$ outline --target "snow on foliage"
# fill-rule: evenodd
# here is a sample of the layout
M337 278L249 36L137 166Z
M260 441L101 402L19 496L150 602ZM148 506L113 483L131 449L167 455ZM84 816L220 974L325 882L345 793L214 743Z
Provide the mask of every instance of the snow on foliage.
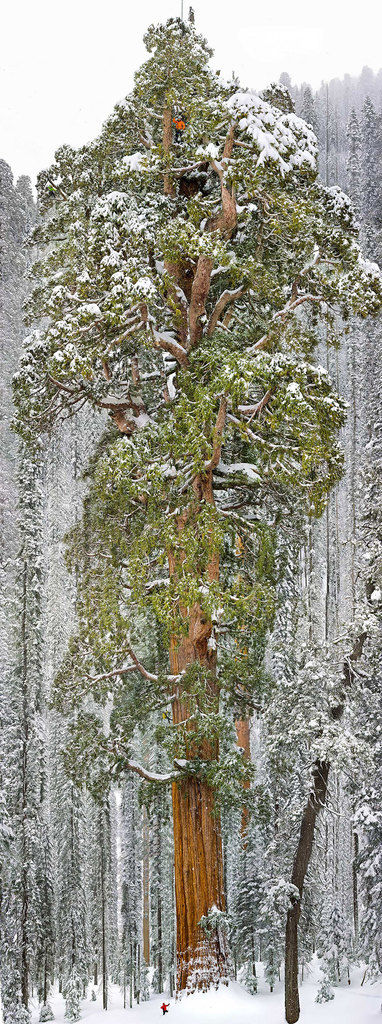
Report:
M228 107L232 114L238 121L238 127L248 135L258 151L257 166L261 166L268 160L275 162L279 167L283 175L307 164L312 170L316 170L317 150L317 139L306 123L292 113L282 113L263 100L254 92L237 92L228 101Z

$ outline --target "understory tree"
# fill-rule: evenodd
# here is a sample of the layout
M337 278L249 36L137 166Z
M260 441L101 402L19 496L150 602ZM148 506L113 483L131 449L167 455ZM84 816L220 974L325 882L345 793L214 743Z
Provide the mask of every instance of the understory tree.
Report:
M111 781L131 770L153 785L172 784L177 934L177 988L205 987L229 976L220 814L221 802L243 802L251 768L235 739L235 722L245 722L256 704L267 701L267 682L262 665L267 632L273 620L278 584L284 570L283 537L325 508L326 494L341 474L342 458L336 435L344 419L344 405L313 353L324 325L329 345L337 343L341 316L377 312L382 295L378 268L362 259L350 203L338 188L325 188L317 178L315 136L293 112L284 89L267 90L266 99L223 80L209 68L210 49L192 25L173 19L145 34L149 58L136 75L133 93L112 113L97 141L76 151L65 145L38 181L42 221L38 233L41 256L35 268L36 283L29 308L30 333L15 382L18 431L31 445L56 422L89 406L109 414L109 423L92 463L83 520L70 534L68 557L78 581L77 627L56 682L56 701L62 710L76 710L67 760L72 779L85 777L99 799ZM135 729L150 722L167 761L168 770L150 771L131 756ZM293 912L292 994L295 1001L298 910ZM187 125L180 144L173 138L172 119L181 108ZM310 806L308 858L319 807L315 797ZM293 883L297 909L305 873ZM270 903L264 911L271 937L274 911ZM295 1002L286 1019L297 1020Z

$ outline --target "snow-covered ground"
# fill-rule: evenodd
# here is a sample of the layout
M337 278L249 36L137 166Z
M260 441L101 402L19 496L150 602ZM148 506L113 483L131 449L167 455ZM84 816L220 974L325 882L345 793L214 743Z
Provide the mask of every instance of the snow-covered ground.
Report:
M260 983L260 992L253 997L238 984L232 983L228 989L224 987L206 994L195 994L177 1001L171 1000L167 992L131 1009L123 1009L121 993L115 985L110 988L110 1007L106 1015L102 1009L100 993L96 1003L90 999L83 1000L81 1018L89 1024L152 1024L164 1018L160 1007L163 1000L170 1005L166 1020L167 1024L238 1024L283 1024L284 1020L282 983L273 994L265 991L264 984ZM363 971L353 973L351 985L336 988L334 1000L323 1004L316 1004L317 980L312 977L301 986L301 1024L377 1024L382 1021L382 985L360 984ZM64 1000L57 994L50 1000L57 1024L67 1024L64 1017ZM37 1007L33 1015L33 1023L38 1020Z

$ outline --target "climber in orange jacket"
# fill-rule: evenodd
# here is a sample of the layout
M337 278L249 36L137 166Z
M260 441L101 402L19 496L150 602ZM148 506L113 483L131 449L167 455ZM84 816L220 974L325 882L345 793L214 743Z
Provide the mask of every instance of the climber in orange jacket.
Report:
M182 134L186 127L185 121L182 115L177 114L173 119L173 123L175 127L175 142L181 142Z

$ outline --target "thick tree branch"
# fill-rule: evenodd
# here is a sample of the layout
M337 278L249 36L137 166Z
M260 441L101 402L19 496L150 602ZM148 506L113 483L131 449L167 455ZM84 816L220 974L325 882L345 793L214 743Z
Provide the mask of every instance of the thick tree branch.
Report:
M95 683L107 679L138 671L145 679L151 682L158 682L159 680L166 684L173 685L179 681L180 676L170 675L164 677L160 677L156 674L149 672L142 664L129 646L127 649L128 653L132 659L133 665L124 665L107 672L95 676L85 673L86 678ZM169 702L175 699L175 697L168 697Z
M226 396L222 396L220 400L219 408L213 436L213 453L211 459L205 465L205 471L208 472L214 470L218 465L220 461L223 437L224 428L226 420L228 402Z
M209 338L215 329L220 318L225 309L232 304L245 293L247 287L243 285L234 290L230 290L228 289L224 291L217 301L209 321L206 334Z
M271 398L273 393L270 388L264 395L262 399L255 405L249 406L238 406L238 412L250 416L249 423L253 420L255 416L260 414L263 409L269 402Z
M130 665L128 666L122 666L111 671L99 674L95 676L89 674L84 672L84 677L93 683L97 683L101 681L113 678L137 671L136 665Z
M190 349L196 346L202 337L203 329L202 319L205 314L205 307L210 288L213 262L212 258L203 255L199 257L191 291L191 298L189 312L189 345Z
M224 238L229 239L237 228L237 210L233 187L229 190L224 182L229 161L232 156L234 141L235 125L231 125L226 140L221 161L212 160L211 165L219 178L221 186L221 193L222 209L220 213L209 222L208 226L211 231L219 230Z
M151 334L154 348L163 350L171 354L179 365L184 368L188 367L189 363L188 354L181 344L174 339L168 334L164 335L157 331L153 326L151 322L149 322L149 327Z
M161 784L167 784L176 780L179 776L179 772L173 771L165 774L161 774L149 771L137 762L130 760L126 760L125 767L129 770L137 774L146 781Z
M136 668L141 674L145 678L150 681L155 682L159 682L159 676L146 670L135 654L130 645L127 649L129 654L133 661ZM167 675L163 681L168 683L172 685L178 683L180 676L178 675Z

